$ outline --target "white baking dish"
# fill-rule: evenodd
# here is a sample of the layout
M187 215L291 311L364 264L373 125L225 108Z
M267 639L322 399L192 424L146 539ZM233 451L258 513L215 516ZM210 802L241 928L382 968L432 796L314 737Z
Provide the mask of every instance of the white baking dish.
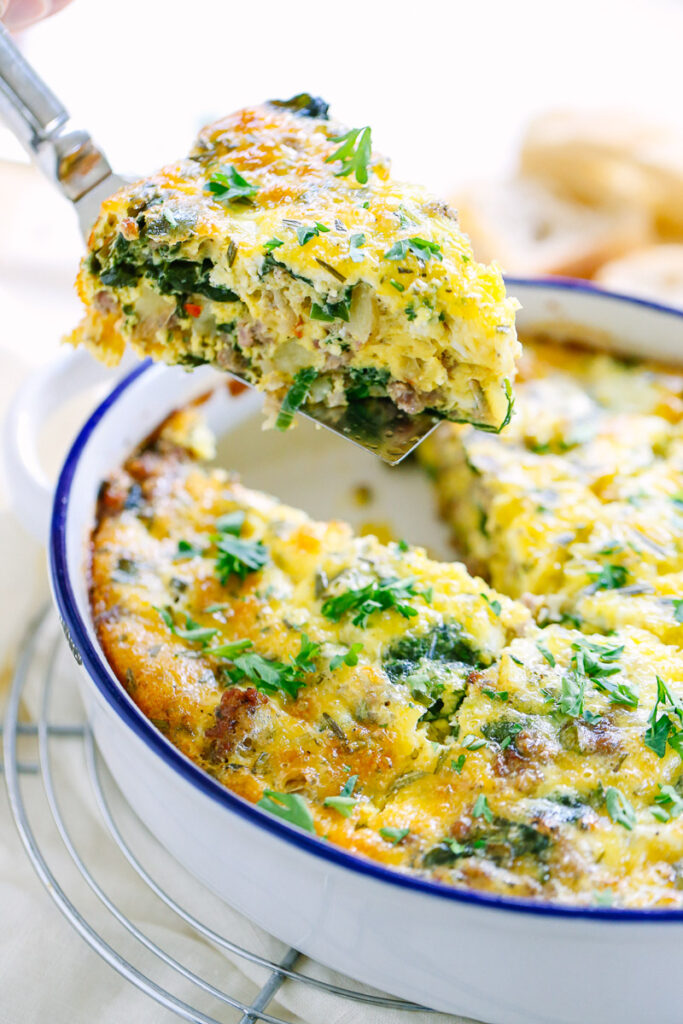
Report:
M500 1024L644 1024L678 1024L682 1016L676 982L683 948L683 912L659 910L577 909L508 900L448 888L407 877L298 831L229 792L185 758L145 719L116 681L100 650L89 616L86 567L97 491L102 479L172 410L226 379L208 369L188 372L145 363L131 371L87 420L66 459L54 494L49 539L52 587L69 643L80 669L80 687L97 742L108 766L135 811L178 861L219 895L277 937L352 977L429 1006ZM551 327L560 334L574 333L626 354L641 354L683 364L683 313L649 303L600 292L576 282L508 282L524 306L517 323L522 331ZM338 491L348 463L348 445L320 434L261 435L253 412L258 399L251 391L232 399L221 386L209 409L241 467L249 451L275 452L246 483L280 490L277 495L320 515ZM7 464L15 504L23 520L39 531L49 512L48 491L37 463L34 444L38 425L55 403L100 372L86 355L77 352L33 380L16 401L7 429ZM412 471L382 469L362 452L363 466L392 497L385 505L406 509L408 540L433 542L419 533L429 500L427 489ZM320 454L323 449L329 460L322 480Z

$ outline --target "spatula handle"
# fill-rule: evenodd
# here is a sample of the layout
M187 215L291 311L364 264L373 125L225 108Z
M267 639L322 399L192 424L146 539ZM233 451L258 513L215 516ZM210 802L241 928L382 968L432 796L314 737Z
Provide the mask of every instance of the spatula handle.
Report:
M87 132L68 128L69 115L66 109L21 54L5 28L0 23L0 114L33 159L70 200L75 201L112 173L110 166Z

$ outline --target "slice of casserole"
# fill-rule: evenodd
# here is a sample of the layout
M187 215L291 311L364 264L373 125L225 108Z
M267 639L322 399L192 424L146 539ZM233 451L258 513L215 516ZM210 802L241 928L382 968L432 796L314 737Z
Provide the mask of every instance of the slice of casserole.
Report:
M338 406L367 397L387 397L408 414L428 409L441 416L498 430L508 421L518 345L513 322L517 301L507 297L499 268L478 264L452 210L419 187L395 182L385 159L371 150L370 128L349 131L327 119L327 105L306 95L243 110L202 130L190 157L130 186L107 200L93 229L77 283L87 313L70 340L88 345L101 360L117 363L128 341L141 355L190 366L205 362L241 375L284 405L279 426L287 426L296 407L308 401Z
M493 591L458 564L436 563L420 549L354 535L343 522L319 522L196 462L178 444L184 432L176 414L169 427L103 485L93 541L91 599L95 628L114 671L136 705L169 740L223 785L272 814L331 842L412 875L479 891L583 905L609 899L618 906L681 906L683 704L683 655L645 631L628 626L609 636L589 635L558 625L538 629L525 606Z
M470 566L510 596L532 595L538 617L604 630L630 624L651 630L663 640L683 646L683 373L569 347L526 344L517 389L517 411L504 435L497 439L465 427L444 425L421 447L421 456L434 477L441 507Z

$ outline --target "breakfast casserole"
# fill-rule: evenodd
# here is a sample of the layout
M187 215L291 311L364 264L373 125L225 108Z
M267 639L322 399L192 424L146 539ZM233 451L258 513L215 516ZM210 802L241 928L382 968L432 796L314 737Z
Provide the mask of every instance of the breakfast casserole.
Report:
M434 479L442 512L453 530L458 550L472 570L485 576L494 587L515 598L525 597L539 621L553 621L606 632L627 625L646 628L664 642L683 646L683 373L568 346L525 342L517 391L516 415L499 439L456 425L442 425L420 448L420 457Z
M372 150L370 127L349 130L328 119L326 103L306 95L242 110L202 130L189 157L127 187L105 201L91 234L76 286L87 312L70 341L85 344L104 362L118 363L128 342L139 354L190 367L206 362L236 374L265 391L280 414L276 425L287 428L296 409L310 402L341 407L369 397L387 398L406 413L428 412L498 431L509 419L516 359L520 350L513 324L517 301L507 297L499 268L478 263L453 211L422 188L393 180L387 160Z
M196 458L208 447L194 408L172 418L101 487L92 549L91 606L99 641L118 679L145 716L183 753L234 793L313 835L411 875L466 889L574 905L683 906L683 786L683 657L679 649L636 623L619 623L603 635L569 622L538 626L526 604L497 592L458 563L433 562L421 548L354 535L342 522L316 522Z

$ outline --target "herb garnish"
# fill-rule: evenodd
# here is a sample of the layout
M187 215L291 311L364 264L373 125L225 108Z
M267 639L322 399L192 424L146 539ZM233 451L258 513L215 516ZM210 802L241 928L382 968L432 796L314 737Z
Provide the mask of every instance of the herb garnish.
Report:
M315 830L313 818L306 802L298 793L281 793L266 789L262 798L258 801L257 806L280 818L309 832L315 834Z
M319 372L311 366L300 370L295 374L294 382L289 389L284 399L276 420L276 428L283 431L289 428L292 422L294 414L307 399L312 385Z
M405 286L400 282L394 279L391 279L389 284L401 293L405 291Z
M355 667L358 663L358 654L363 648L362 642L354 642L349 649L344 655L338 655L332 658L330 662L330 670L334 671L344 664L350 667Z
M674 617L675 621L679 623L683 623L683 599L675 599L675 597L672 601L674 612Z
M323 802L324 806L333 808L344 817L350 817L356 804L357 800L353 795L354 789L358 779L358 775L352 775L343 786L338 796L333 796L325 798Z
M489 824L493 819L493 814L488 803L487 798L484 794L480 794L475 802L472 810L472 814L474 818L483 817Z
M636 817L634 809L630 803L620 790L614 787L608 787L605 792L605 802L608 813L613 822L621 825L629 831L632 831L636 823Z
M667 742L683 760L683 706L675 695L671 692L663 681L657 676L657 694L656 701L648 721L649 723L644 735L644 743L658 755L661 759L666 751ZM658 717L659 706L662 706L662 714Z
M588 576L594 583L595 590L620 589L625 585L629 575L629 571L627 567L616 564L607 564L601 568L600 572L588 572Z
M274 237L266 241L263 245L263 249L268 252L280 247L280 246L285 245L283 241L276 237Z
M358 612L352 620L352 624L366 629L369 616L375 612L393 608L405 618L415 617L419 613L405 599L425 595L415 589L415 580L411 578L402 579L394 578L384 578L360 588L352 589L325 600L322 606L322 614L333 621L338 622L345 613L351 611Z
M170 611L166 608L154 607L171 633L179 638L192 642L198 642L205 646L208 642L218 631L216 628L206 627L202 627L191 618L187 613L185 617L185 627L180 627L176 625Z
M249 640L242 640L206 649L206 653L232 662L234 668L227 671L227 675L232 683L237 684L246 678L259 690L268 694L273 694L279 691L293 699L297 697L299 689L306 684L305 675L315 670L313 659L319 654L320 645L310 642L306 634L301 634L300 652L290 659L289 664L265 658L252 650L254 644Z
M460 754L457 759L452 759L450 763L451 769L455 771L457 774L461 774L464 765L466 760L466 754Z
M612 703L634 709L638 706L639 700L638 695L626 681L616 682L609 677L619 674L620 668L616 664L624 650L624 645L612 647L582 638L572 643L572 655L569 671L562 677L559 707L562 712L572 717L582 716L588 721L596 721L596 716L584 708L584 701L586 688L589 682L599 691L607 695Z
M239 535L246 516L241 509L218 518L215 523L218 533L213 539L218 550L216 561L216 570L222 585L225 585L230 575L236 575L243 581L249 573L259 570L267 563L269 556L266 547L259 541L242 540Z
M314 225L299 224L298 222L286 222L295 232L300 246L304 246L313 238L318 236L322 233L327 233L331 230L323 224L316 221Z
M388 827L384 827L379 829L379 835L388 842L395 846L399 843L409 834L410 830L408 827L400 828Z
M368 166L371 156L372 141L371 136L371 128L367 126L361 129L352 129L344 135L331 137L331 142L343 143L336 151L326 158L325 162L333 162L337 160L341 161L341 169L335 172L335 176L348 176L353 172L359 184L366 184L368 180Z
M412 253L418 260L424 263L433 257L440 261L443 259L440 244L414 236L407 239L402 239L394 243L389 250L384 253L384 259L394 261L399 261L405 258L408 253Z
M491 609L496 616L500 616L502 607L499 601L495 599L490 599L484 592L479 595L484 599Z
M196 557L200 557L204 554L205 550L197 545L191 543L183 539L178 541L177 550L173 560L179 560L190 559Z
M222 169L214 172L211 176L205 188L217 198L228 201L237 201L247 203L252 202L254 195L259 191L258 187L251 184L242 177L231 164Z
M654 797L655 803L660 806L651 809L653 816L661 821L666 821L678 817L683 811L683 800L680 795L672 785L659 785L660 792Z

